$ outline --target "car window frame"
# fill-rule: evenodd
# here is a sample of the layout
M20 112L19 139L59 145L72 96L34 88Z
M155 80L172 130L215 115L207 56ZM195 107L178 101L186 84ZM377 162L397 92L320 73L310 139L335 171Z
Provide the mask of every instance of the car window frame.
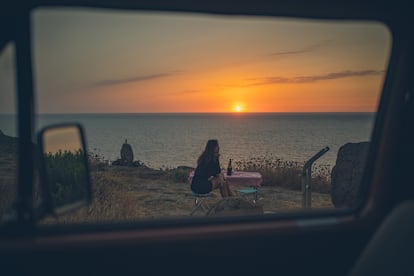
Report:
M369 19L381 21L393 32L393 25L388 17L380 12L375 14L366 7L360 11L342 10L331 7L327 7L323 13L319 13L315 10L303 11L299 16L292 3L288 5L278 13L267 9L267 4L263 1L257 3L260 8L249 11L244 10L247 6L220 5L218 1L204 3L201 7L195 3L178 3L169 5L162 1L155 1L151 3L141 2L132 4L127 1L120 3L113 1L108 1L102 4L91 4L87 1L77 1L70 3L63 1L39 1L23 10L15 22L15 31L17 74L18 102L18 132L21 139L19 145L19 165L18 192L19 196L17 212L19 229L31 229L28 231L34 233L35 225L32 216L33 175L34 171L33 161L35 157L31 150L31 144L34 134L33 120L34 116L34 103L35 97L33 85L32 63L27 61L32 60L30 43L30 12L37 7L46 6L91 7L127 10L134 9L155 11L160 10L198 12L216 14L255 14L265 16L284 16L298 18L336 19L352 20L361 19ZM373 136L377 137L370 146L368 158L376 162L369 162L364 174L365 192L369 195L365 203L356 209L344 210L314 210L310 212L304 211L293 214L272 215L264 217L247 216L243 217L196 219L178 221L141 222L127 223L120 225L100 225L96 227L91 225L55 226L41 230L45 233L57 232L92 231L118 228L119 229L138 229L172 227L184 227L215 226L219 228L224 224L228 228L234 228L238 225L249 225L255 227L261 224L264 229L270 229L290 227L300 228L304 225L323 226L346 224L352 223L361 215L370 216L379 203L383 201L383 194L372 191L373 182L383 183L376 174L382 162L386 162L377 153L377 149L383 145L384 126L389 127L393 118L385 116L389 107L388 99L391 93L389 83L394 81L395 77L388 74L399 64L394 60L396 50L394 41L382 91L381 98L374 125Z

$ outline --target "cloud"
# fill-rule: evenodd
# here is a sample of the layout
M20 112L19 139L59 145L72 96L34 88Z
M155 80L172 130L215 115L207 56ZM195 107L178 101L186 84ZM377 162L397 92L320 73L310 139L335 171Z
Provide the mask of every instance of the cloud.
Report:
M309 50L304 49L302 50L292 51L278 52L270 54L272 56L277 56L288 55L292 55L304 53L309 52Z
M344 78L353 77L357 77L374 76L381 75L386 71L382 70L362 70L358 71L346 70L346 71L327 73L329 74L317 75L301 76L290 78L277 76L277 77L258 78L252 79L247 79L250 83L244 86L255 86L272 84L285 83L311 83L319 81L339 79Z
M325 46L331 43L331 40L326 40L321 42L304 48L299 50L289 51L284 51L272 53L271 52L270 56L279 56L290 55L294 55L306 53L315 51L316 50L321 47Z
M88 86L95 87L110 86L119 85L127 83L140 82L169 77L175 74L176 73L160 73L158 74L146 75L138 76L130 78L116 79L111 79L94 82Z

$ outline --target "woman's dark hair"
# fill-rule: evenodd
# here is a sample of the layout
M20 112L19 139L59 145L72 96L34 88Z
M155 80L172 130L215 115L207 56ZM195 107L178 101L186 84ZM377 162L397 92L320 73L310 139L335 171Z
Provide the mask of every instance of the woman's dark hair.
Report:
M215 148L219 146L218 141L217 139L212 139L208 140L205 148L201 155L199 157L197 163L199 164L203 163L207 163L214 159L215 158L214 155Z

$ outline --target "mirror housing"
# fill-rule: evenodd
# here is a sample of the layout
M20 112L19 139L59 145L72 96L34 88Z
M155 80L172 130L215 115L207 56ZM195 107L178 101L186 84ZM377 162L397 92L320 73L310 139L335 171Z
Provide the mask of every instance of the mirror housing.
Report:
M40 131L37 138L39 153L40 187L42 195L42 202L40 208L40 217L47 214L59 215L79 208L90 204L92 200L90 178L86 145L82 126L78 124L58 124L60 125L47 126Z

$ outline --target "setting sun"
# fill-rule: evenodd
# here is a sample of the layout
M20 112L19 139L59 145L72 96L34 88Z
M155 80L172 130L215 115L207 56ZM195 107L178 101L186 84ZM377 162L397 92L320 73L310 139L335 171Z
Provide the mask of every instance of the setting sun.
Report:
M243 103L235 103L232 108L233 111L236 112L243 112L245 111L245 107Z

